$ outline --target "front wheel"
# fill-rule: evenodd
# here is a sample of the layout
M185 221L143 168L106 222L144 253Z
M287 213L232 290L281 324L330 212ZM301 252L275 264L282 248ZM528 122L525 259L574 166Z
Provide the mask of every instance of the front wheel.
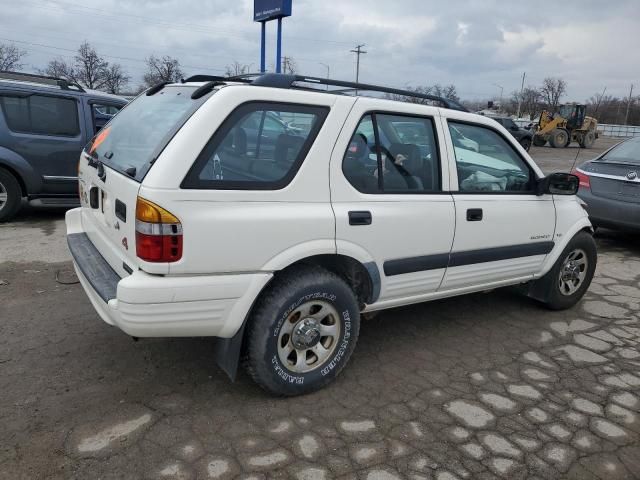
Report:
M335 379L350 358L358 338L360 313L354 293L344 280L335 274L319 267L301 266L280 274L260 297L249 320L246 339L245 366L252 379L267 391L275 395L292 396L308 393L320 389Z
M597 261L597 251L594 239L589 233L582 231L575 236L565 248L551 270L539 280L544 288L545 292L543 303L552 310L560 310L570 308L578 302L588 289L594 275Z
M531 146L531 139L527 137L523 138L520 141L521 146L527 151L529 151Z

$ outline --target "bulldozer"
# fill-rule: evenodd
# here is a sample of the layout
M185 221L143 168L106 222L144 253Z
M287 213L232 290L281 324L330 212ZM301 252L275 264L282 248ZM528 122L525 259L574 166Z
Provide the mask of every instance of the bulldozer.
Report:
M557 112L553 113L545 110L541 113L539 122L534 132L533 143L536 146L543 146L548 142L552 147L557 148L567 147L572 142L577 142L581 148L591 148L598 137L597 126L597 120L593 117L585 116L586 108L584 104L565 104L560 106Z

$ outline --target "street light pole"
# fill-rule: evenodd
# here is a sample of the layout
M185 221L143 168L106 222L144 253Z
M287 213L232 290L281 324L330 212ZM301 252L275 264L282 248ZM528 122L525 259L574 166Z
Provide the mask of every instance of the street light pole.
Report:
M327 72L326 77L328 81L330 77L330 67L329 65L322 62L319 62L319 64L324 66L327 70ZM326 86L326 90L328 90L328 83Z

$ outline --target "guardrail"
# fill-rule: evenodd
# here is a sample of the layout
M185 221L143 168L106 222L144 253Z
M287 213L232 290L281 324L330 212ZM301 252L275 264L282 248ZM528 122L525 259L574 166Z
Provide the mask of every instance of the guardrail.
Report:
M598 124L598 131L600 135L611 137L631 137L640 136L640 126L639 126L608 124ZM514 119L514 122L521 127L525 127L531 123L531 120L521 119Z

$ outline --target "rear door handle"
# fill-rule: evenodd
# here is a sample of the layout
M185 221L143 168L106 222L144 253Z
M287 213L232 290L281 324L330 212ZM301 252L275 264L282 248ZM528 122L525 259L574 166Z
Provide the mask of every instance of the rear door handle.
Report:
M476 209L468 209L467 212L466 217L467 221L481 221L483 218L483 210L479 208L474 208Z
M349 225L370 225L372 222L372 215L370 211L348 211L349 221Z

